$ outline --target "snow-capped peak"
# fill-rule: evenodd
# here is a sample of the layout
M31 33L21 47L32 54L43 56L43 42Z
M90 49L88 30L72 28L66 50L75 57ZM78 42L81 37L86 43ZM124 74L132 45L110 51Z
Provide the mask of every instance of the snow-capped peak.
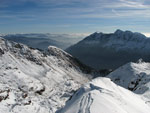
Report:
M119 29L118 29L113 33L116 34L121 34L125 32Z
M114 35L116 35L120 38L124 38L124 36L127 40L131 39L129 40L134 39L137 38L135 39L144 38L148 38L146 36L140 33L136 32L127 31L123 31L118 29L118 31L117 29L114 33Z
M137 39L138 40L142 38L145 38L143 39L148 38L146 36L140 33L136 32L132 32L127 30L128 31L123 31L119 29L118 29L113 33L108 34L104 33L100 32L101 33L96 32L92 34L91 35L86 37L85 40L91 40L91 42L93 38L93 40L97 39L98 40L109 37L110 39L113 38L113 40L115 39L119 39L117 38L121 39L125 40L123 39L130 40Z

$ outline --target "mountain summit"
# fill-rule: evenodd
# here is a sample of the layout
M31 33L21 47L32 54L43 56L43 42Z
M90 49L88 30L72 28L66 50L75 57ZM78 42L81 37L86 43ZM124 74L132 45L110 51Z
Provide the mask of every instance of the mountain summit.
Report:
M96 32L87 37L78 43L72 46L65 50L77 58L82 62L88 65L97 69L115 69L124 64L128 62L134 62L141 58L146 61L150 61L149 55L150 57L150 52L148 52L150 49L150 39L140 33L128 31L117 30L113 33L108 34L102 33L98 33Z

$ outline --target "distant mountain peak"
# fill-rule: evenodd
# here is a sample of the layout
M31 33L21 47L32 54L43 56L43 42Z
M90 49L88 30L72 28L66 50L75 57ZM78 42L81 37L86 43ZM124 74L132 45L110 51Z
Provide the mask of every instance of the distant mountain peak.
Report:
M119 29L112 33L94 33L89 36L88 36L83 40L67 49L67 52L76 57L84 63L92 67L99 69L101 68L114 69L126 63L129 62L133 61L134 62L141 58L145 60L146 61L150 61L149 54L150 56L150 53L148 52L150 49L150 38L148 38L142 34L137 32L125 31ZM127 55L128 57L128 58L126 57Z
M118 36L124 37L122 35L126 36L127 37L128 36L130 38L136 38L134 37L139 38L146 38L146 36L142 34L143 33L128 31L130 30L123 31L119 29L118 29L113 33L116 35L120 35Z
M125 32L119 29L118 29L113 33L116 34L120 34Z
M86 37L84 40L90 41L101 40L99 39L104 39L104 40L108 38L113 39L111 38L116 39L118 40L118 38L124 40L128 40L126 41L131 40L139 40L147 38L146 36L142 34L137 32L133 32L128 30L125 31L118 29L113 33L106 33L98 32L100 33L96 32Z

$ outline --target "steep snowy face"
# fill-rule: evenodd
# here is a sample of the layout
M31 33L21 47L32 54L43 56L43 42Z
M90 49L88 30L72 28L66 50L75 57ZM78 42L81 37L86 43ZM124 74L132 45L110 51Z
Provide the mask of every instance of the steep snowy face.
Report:
M107 77L111 79L112 81L121 86L134 92L135 93L140 94L145 97L146 97L147 100L150 100L150 63L140 62L138 63L129 63L119 68L113 72L108 75Z
M0 38L0 113L54 113L58 109L63 106L70 97L81 85L81 84L86 83L89 79L86 74L83 74L81 69L77 68L76 64L79 65L73 58L73 57L60 49L53 47L49 47L48 53L44 53L39 51L35 49L30 48L22 44L17 43L8 41L4 39Z
M56 112L59 113L147 113L149 112L150 108L144 100L142 100L140 96L136 94L135 94L128 90L116 85L108 78L96 78L96 79L82 87L80 89L72 98L70 101L68 101L65 107L58 111Z
M88 65L97 69L115 69L127 63L128 62L134 62L141 58L145 60L146 61L150 61L150 52L147 51L150 51L150 39L139 33L134 33L130 31L125 31L117 30L116 32L108 34L100 33L94 33L87 37L83 40L76 44L70 47L66 50L68 52L77 58L84 63Z

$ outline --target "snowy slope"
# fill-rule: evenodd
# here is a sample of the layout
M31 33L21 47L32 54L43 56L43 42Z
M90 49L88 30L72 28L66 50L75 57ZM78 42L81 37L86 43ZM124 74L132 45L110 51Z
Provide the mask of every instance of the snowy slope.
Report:
M132 63L132 62L130 63L125 64L127 65L122 66L113 72L108 75L107 77L108 77L117 84L123 87L143 96L149 101L150 99L150 63L142 62L136 63Z
M134 62L141 58L145 60L143 61L150 61L150 39L139 33L129 31L125 31L117 30L116 32L108 34L100 33L94 33L87 37L83 40L76 44L66 49L66 51L74 56L84 63L88 65L97 69L115 69L129 62Z
M89 79L86 74L83 74L83 71L87 71L81 68L82 65L78 62L70 55L60 49L56 48L57 47L50 46L47 53L43 53L35 49L32 49L24 45L8 41L4 39L0 38L0 113L54 113L58 109L63 106L70 97L82 84L87 82Z
M68 101L65 107L57 112L58 113L149 113L150 109L150 107L146 104L144 100L142 100L140 96L136 94L135 94L128 90L116 85L108 78L97 78L80 88L80 90L74 95L70 101Z

